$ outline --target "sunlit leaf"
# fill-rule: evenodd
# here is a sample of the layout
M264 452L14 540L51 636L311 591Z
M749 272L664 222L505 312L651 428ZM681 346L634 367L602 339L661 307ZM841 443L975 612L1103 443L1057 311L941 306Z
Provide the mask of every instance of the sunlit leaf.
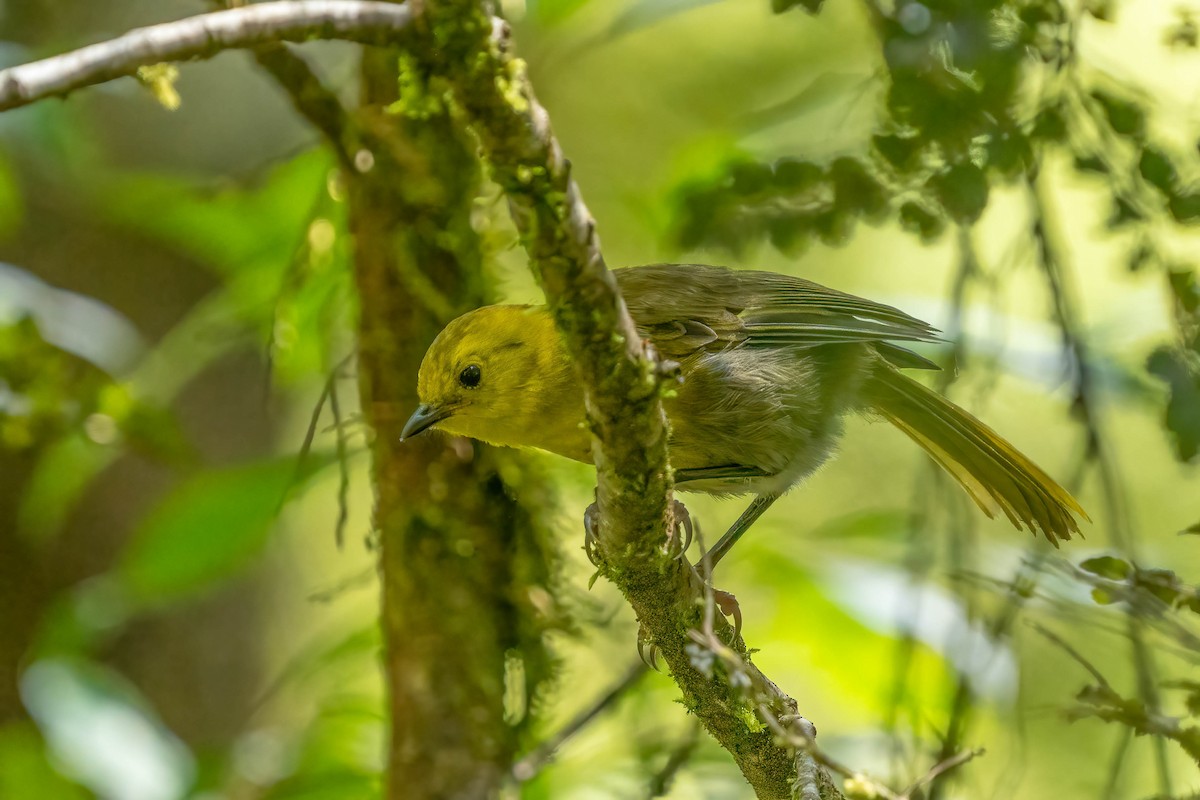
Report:
M1085 560L1078 565L1086 571L1096 575L1114 580L1123 580L1128 577L1132 570L1131 565L1125 560L1110 556L1101 556Z
M267 462L201 473L180 485L145 518L126 551L118 573L135 599L147 602L169 601L192 593L241 570L264 545L280 507L296 475L296 461L290 457ZM332 459L309 455L302 478L309 477Z

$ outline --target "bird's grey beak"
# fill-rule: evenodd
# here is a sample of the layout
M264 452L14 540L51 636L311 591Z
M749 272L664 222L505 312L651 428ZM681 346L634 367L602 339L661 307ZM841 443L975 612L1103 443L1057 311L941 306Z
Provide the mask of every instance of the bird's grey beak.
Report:
M403 441L416 435L451 415L451 410L439 408L426 404L421 404L407 421L402 430L400 440Z

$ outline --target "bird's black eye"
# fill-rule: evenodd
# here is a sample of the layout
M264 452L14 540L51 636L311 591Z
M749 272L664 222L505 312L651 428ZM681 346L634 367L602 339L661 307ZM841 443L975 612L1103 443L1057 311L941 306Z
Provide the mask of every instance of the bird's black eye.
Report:
M459 376L459 381L465 388L475 388L481 382L481 370L479 366L472 364L464 368Z

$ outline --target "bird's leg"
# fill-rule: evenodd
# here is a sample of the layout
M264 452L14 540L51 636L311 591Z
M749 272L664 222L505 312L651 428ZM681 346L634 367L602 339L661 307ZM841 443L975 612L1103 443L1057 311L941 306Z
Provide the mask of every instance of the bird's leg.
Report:
M738 540L761 515L781 496L777 494L764 494L757 496L743 513L733 524L707 554L706 559L706 572L710 573L715 566L729 551Z
M707 551L702 561L702 578L711 585L712 571L720 560L759 517L778 499L779 495L773 494L758 495L743 513L718 541L711 550ZM742 616L739 604L735 596L731 593L713 588L712 593L714 603L724 616L732 618L734 627L734 638L741 634Z

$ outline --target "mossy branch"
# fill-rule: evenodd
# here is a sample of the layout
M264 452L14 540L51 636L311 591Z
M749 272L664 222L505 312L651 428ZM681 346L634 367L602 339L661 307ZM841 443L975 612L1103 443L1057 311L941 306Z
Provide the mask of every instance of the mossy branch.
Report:
M659 649L683 695L686 706L732 755L760 798L836 798L842 796L808 751L791 746L777 734L799 721L795 703L750 663L744 643L704 601L704 584L686 560L668 557L664 548L673 519L672 487L667 456L667 425L659 398L662 379L657 361L643 345L602 256L593 221L549 122L527 79L524 63L509 52L507 26L492 17L489 5L472 0L427 0L424 14L414 22L426 41L421 54L433 71L448 78L478 137L495 181L502 186L533 269L574 358L584 390L598 476L599 538L597 549L605 563L604 572L626 596L642 624L644 635Z

